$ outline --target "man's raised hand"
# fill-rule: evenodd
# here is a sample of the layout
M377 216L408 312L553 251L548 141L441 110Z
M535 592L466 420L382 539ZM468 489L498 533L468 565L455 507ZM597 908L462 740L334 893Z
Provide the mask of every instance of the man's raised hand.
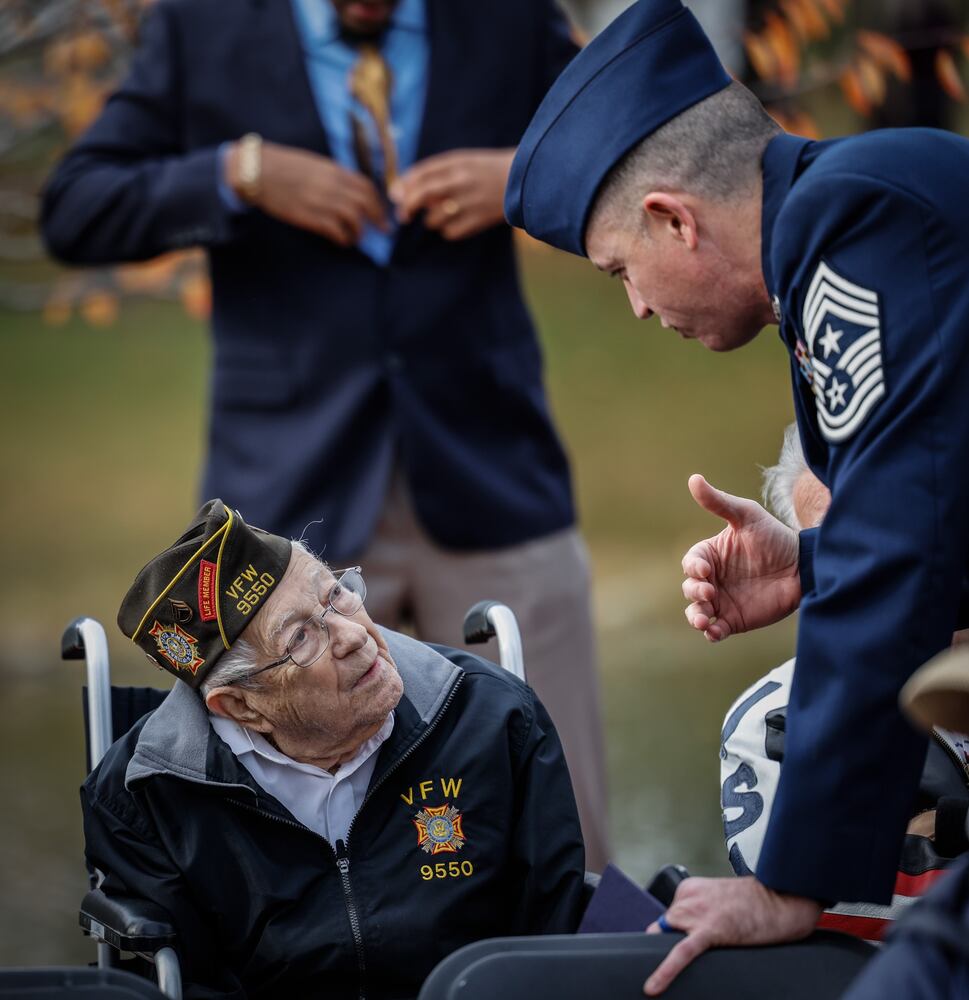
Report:
M726 521L728 525L720 533L693 545L681 561L684 574L683 595L690 603L685 613L692 627L703 632L707 639L715 642L734 634L772 624L794 611L800 602L801 592L798 568L799 548L797 534L752 500L736 497L714 488L700 475L692 475L689 481L690 493L701 507Z

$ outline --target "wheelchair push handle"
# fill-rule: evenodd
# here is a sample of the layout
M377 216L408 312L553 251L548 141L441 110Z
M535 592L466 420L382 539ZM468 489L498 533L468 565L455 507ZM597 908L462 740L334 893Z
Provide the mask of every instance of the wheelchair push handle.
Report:
M504 604L491 600L477 602L465 615L463 627L464 640L468 645L486 642L495 636L498 642L500 663L503 668L513 674L522 681L526 679L520 632L514 613Z
M98 621L89 617L79 617L69 624L62 637L62 658L66 660L86 659L89 730L90 762L92 768L97 765L113 741L110 690L111 686L107 639L104 629Z
M688 870L683 865L668 864L657 872L647 887L647 891L657 900L667 908L672 904L678 885L689 876Z

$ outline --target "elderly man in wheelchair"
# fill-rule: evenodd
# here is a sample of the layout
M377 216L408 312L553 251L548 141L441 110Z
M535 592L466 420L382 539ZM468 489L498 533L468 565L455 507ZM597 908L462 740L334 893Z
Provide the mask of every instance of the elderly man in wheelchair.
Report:
M152 661L179 678L167 699L113 746L82 788L86 851L107 895L146 897L164 908L175 927L186 997L398 997L416 995L424 978L443 957L471 941L502 934L572 933L581 919L584 855L572 789L555 728L533 692L508 674L471 654L424 644L380 628L365 613L365 582L358 567L334 573L300 545L245 524L241 516L216 499L206 504L180 539L142 568L122 605L118 624Z

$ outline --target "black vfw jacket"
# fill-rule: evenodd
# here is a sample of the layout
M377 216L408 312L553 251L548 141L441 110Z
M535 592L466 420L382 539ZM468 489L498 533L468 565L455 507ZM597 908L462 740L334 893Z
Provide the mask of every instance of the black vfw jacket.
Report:
M148 897L168 909L176 926L187 997L412 997L438 960L464 944L490 935L574 932L580 918L584 855L570 780L554 726L531 690L492 664L464 652L433 648L388 630L385 635L405 684L392 735L382 747L368 793L343 842L332 844L297 821L279 802L261 789L211 728L202 700L180 682L162 705L117 742L81 788L87 857L105 876L104 891Z

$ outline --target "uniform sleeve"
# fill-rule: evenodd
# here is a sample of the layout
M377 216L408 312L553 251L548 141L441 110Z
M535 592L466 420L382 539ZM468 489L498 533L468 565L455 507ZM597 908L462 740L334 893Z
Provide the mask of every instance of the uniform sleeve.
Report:
M969 498L969 330L969 277L964 239L915 197L855 175L829 176L789 198L774 232L784 234L774 259L781 286L795 291L788 300L817 369L813 397L807 388L799 416L826 456L832 504L819 531L802 604L784 764L775 805L756 873L771 888L827 900L889 902L907 820L912 812L926 742L903 718L897 703L900 688L913 671L948 644L956 624L967 545Z
M47 183L42 200L41 230L49 251L67 264L100 264L143 259L190 245L211 245L226 241L232 234L233 213L218 196L218 147L187 151L182 144L181 85L186 70L180 63L178 28L173 9L161 1L145 16L139 45L125 81L109 99L100 116L63 159Z
M180 960L186 1000L235 1000L246 996L237 979L219 961L220 952L204 918L167 851L154 833L150 824L131 796L125 794L104 798L97 796L97 777L96 773L81 789L86 855L88 862L104 875L100 888L108 895L127 896L151 900L168 912L177 933L176 949Z
M572 785L558 736L544 707L535 698L531 723L524 737L517 770L516 817L510 851L513 878L521 893L515 912L514 929L508 932L517 935L574 933L578 926L583 907L584 849Z

